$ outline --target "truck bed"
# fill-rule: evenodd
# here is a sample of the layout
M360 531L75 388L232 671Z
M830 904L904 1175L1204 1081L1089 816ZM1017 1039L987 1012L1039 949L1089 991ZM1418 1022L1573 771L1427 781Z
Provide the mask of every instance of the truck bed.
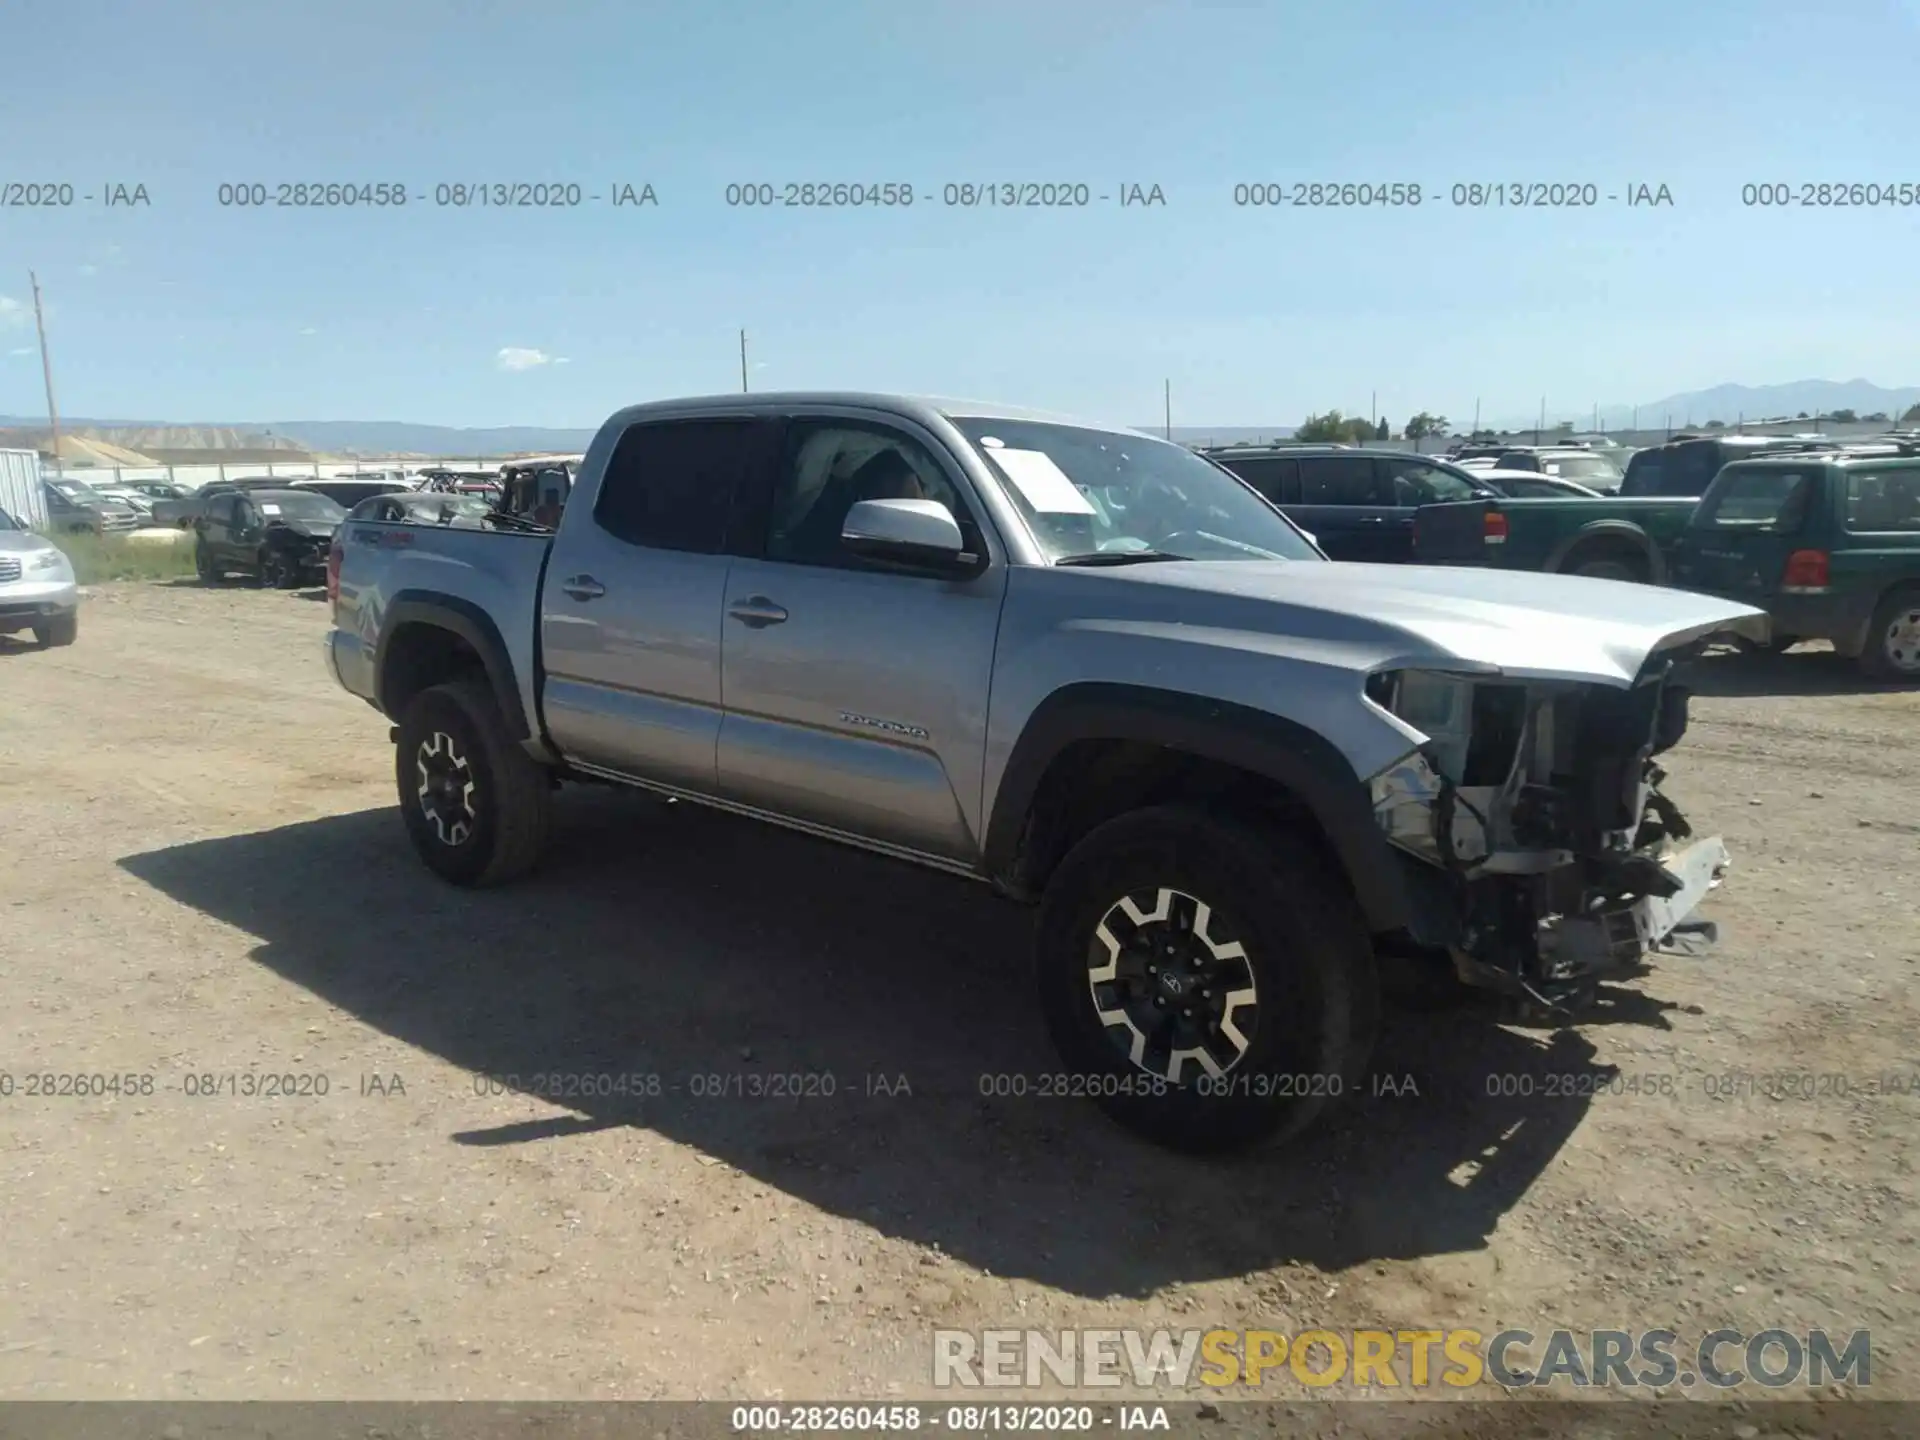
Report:
M1637 536L1649 551L1660 552L1684 529L1698 501L1689 497L1492 498L1421 506L1415 517L1414 546L1417 563L1550 571L1570 568L1577 549L1609 538L1625 542ZM1504 534L1497 522L1489 526L1490 514L1504 520Z
M399 522L354 521L343 525L334 540L341 552L338 593L328 644L328 663L342 687L375 704L376 648L386 619L417 591L453 600L476 628L494 632L511 666L525 715L532 721L538 714L536 653L541 582L553 537L551 533L457 528Z

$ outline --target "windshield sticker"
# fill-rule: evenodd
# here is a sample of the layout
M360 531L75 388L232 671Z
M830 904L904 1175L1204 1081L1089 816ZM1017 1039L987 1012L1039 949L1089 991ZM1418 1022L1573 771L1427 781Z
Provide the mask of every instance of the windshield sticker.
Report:
M268 516L277 515L281 513L280 506L276 504L263 502L260 506L261 513Z
M994 451L993 458L1035 511L1045 514L1097 515L1096 509L1046 452L1002 447Z

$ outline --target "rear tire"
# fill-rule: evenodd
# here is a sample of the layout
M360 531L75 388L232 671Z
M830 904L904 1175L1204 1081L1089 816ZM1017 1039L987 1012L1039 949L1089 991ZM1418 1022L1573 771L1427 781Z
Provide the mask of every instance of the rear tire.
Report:
M1610 558L1596 558L1585 561L1569 569L1567 573L1584 577L1643 583L1648 577L1644 568L1622 559Z
M71 646L77 641L77 612L55 616L33 626L32 630L36 643L42 648Z
M429 688L413 698L400 719L396 748L396 783L404 822L416 851L431 870L454 884L476 888L500 885L533 870L542 855L550 825L551 786L548 774L508 733L492 691L482 682L458 681Z
M1074 1086L1134 1133L1166 1147L1193 1152L1221 1151L1297 1136L1364 1081L1381 1003L1372 947L1343 881L1296 835L1215 819L1176 805L1124 814L1087 834L1062 861L1042 897L1036 965L1043 1015Z
M1864 675L1877 681L1912 684L1920 683L1920 587L1904 586L1889 592L1876 607L1868 628L1866 643L1857 660Z

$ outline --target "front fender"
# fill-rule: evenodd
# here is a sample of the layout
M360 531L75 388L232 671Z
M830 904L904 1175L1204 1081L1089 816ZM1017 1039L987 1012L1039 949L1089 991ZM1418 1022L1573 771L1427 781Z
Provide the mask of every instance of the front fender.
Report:
M1343 868L1370 928L1376 932L1405 929L1427 936L1446 933L1450 911L1442 877L1392 848L1374 817L1366 782L1336 745L1303 724L1248 706L1140 685L1082 681L1057 690L1036 707L1013 747L992 802L984 855L988 874L1004 878L1015 871L1028 817L1049 766L1069 745L1086 740L1132 741L1158 746L1236 767L1276 782L1297 797L1314 817Z

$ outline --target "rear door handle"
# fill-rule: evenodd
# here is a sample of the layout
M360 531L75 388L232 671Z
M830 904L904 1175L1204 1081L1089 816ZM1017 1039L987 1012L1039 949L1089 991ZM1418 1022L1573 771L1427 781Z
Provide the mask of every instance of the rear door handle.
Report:
M599 598L606 593L604 585L589 575L584 574L571 577L562 583L562 589L570 597L579 601L586 601Z
M752 628L763 628L787 621L789 612L766 596L754 595L729 607L729 616Z

